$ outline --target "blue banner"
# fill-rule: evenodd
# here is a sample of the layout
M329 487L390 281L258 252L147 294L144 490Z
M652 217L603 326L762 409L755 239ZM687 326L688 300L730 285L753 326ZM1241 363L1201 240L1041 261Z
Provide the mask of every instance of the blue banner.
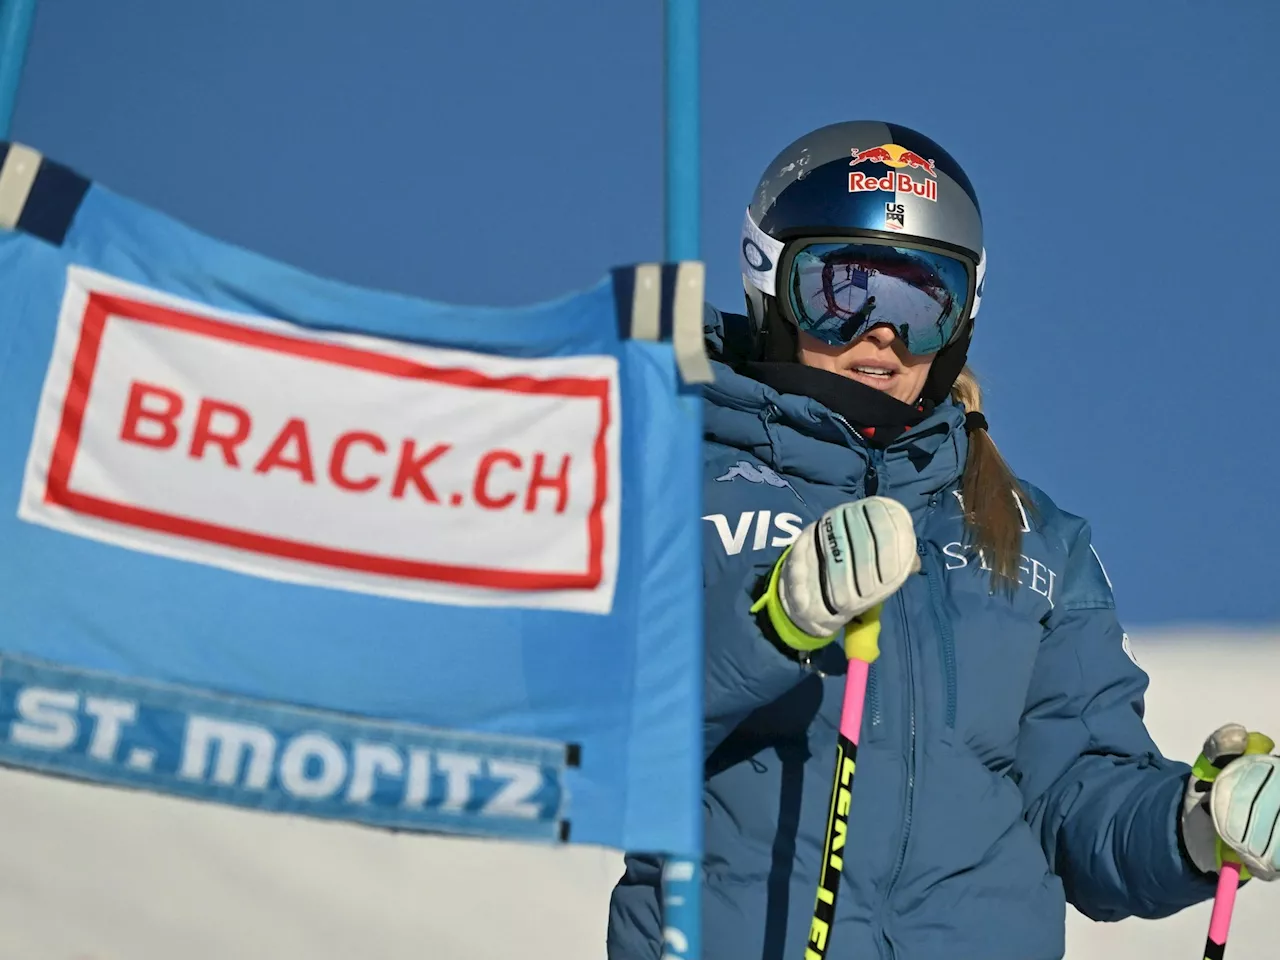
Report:
M700 415L694 384L710 375L701 348L702 266L694 262L619 268L591 290L520 310L454 307L328 281L212 239L16 144L0 150L0 500L0 700L0 763L202 799L388 827L588 843L697 856L701 782Z
M539 741L452 732L215 695L171 685L124 679L16 659L0 660L0 723L8 734L0 743L0 763L242 806L353 820L403 830L488 834L551 840L565 836L565 769L577 760L577 750Z

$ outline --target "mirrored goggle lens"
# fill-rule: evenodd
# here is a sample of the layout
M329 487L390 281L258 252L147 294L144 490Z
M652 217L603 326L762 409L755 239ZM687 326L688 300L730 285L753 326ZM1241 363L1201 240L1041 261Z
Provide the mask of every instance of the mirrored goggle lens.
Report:
M798 251L792 259L787 283L789 304L799 328L833 346L849 344L874 326L890 325L912 355L930 355L950 343L970 310L970 266L960 258L904 247L862 243L826 242L809 244Z

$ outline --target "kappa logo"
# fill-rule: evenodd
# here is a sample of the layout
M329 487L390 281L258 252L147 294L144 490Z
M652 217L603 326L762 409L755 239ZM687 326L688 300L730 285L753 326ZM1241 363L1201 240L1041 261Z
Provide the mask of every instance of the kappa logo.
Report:
M805 502L789 481L781 477L769 467L762 465L757 465L745 460L739 460L724 474L716 478L716 482L730 482L738 478L744 479L751 483L764 484L779 488L789 489L800 501Z

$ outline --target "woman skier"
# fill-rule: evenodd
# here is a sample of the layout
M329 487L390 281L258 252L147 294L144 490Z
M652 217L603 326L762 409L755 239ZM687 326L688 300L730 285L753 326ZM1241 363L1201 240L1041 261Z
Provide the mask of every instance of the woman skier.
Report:
M1251 875L1269 881L1280 871L1280 758L1244 754L1248 730L1231 724L1210 735L1195 769L1162 756L1142 722L1147 676L1132 658L1086 523L1010 472L987 431L978 384L964 364L983 288L985 261L979 205L967 175L939 145L904 126L847 121L815 130L784 149L761 177L744 220L741 255L748 315L708 313L707 335L717 378L705 391L705 843L702 941L704 960L1056 960L1064 954L1065 903L1098 920L1163 917L1213 896L1223 849L1235 851ZM866 696L834 924L819 937L812 924L829 809L846 662L838 640L848 623L878 607L882 633ZM633 855L611 901L610 960L653 960L663 954L659 863Z

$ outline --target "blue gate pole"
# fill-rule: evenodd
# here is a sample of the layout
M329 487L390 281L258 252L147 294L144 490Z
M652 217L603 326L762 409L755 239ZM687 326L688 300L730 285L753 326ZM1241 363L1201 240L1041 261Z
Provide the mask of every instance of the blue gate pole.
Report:
M665 0L665 140L664 145L665 181L664 259L668 262L698 259L700 224L700 111L699 0Z
M699 259L700 211L700 95L699 0L664 0L664 260L669 263ZM701 960L701 857L692 858L686 853L666 858L662 876L664 944L663 960ZM701 852L701 801L695 813L696 850ZM696 774L701 780L701 763Z
M37 0L0 0L0 140L7 140L24 64Z

